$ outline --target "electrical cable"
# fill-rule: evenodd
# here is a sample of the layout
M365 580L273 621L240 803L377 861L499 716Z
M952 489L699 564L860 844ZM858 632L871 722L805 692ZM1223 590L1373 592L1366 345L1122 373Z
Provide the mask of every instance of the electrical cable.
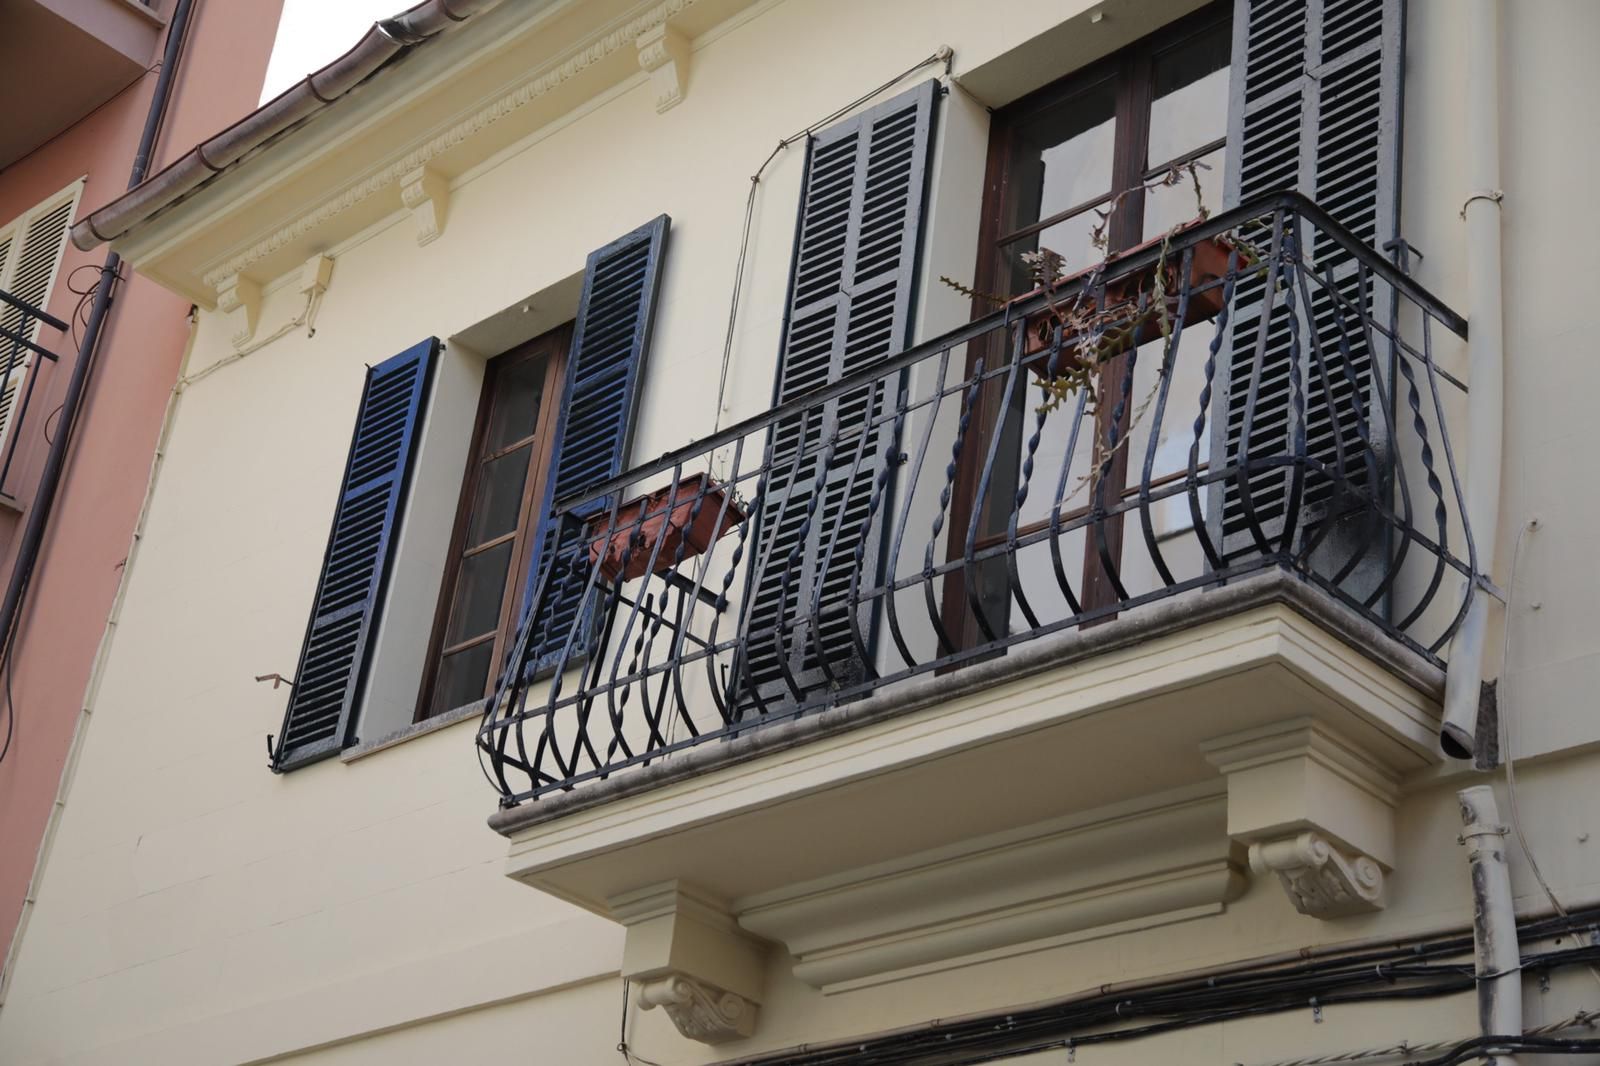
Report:
M1470 962L1460 958L1472 949L1471 937L1456 935L1433 941L1255 971L1186 979L1142 991L1077 999L1060 1004L950 1023L934 1023L925 1029L822 1047L801 1048L745 1060L745 1066L858 1066L966 1066L1045 1051L1127 1040L1230 1020L1292 1010L1381 1001L1432 998L1469 991L1479 984ZM1547 970L1600 960L1600 946L1586 945L1528 954L1521 961L1524 969ZM1594 921L1592 911L1525 922L1520 930L1527 942L1565 935ZM1439 1044L1448 1054L1470 1044ZM1517 1039L1539 1037L1538 1031Z
M627 1039L628 1033L630 982L627 978L623 978L623 1000L619 1031L619 1041L617 1045L617 1050L630 1065L637 1063L641 1066L660 1066L660 1064L638 1055L632 1051Z
M887 91L926 66L943 62L947 77L952 69L953 53L947 46L942 46L932 54L884 83L778 143L752 175L746 203L726 330L712 436L719 430L725 402L725 392L731 358L737 316L745 271L756 196L762 176L774 160L791 145Z
M0 673L3 677L4 717L4 740L0 742L0 764L4 763L14 740L16 716L13 692L11 663L17 630L20 624L21 611L31 584L31 571L20 588L16 619L8 632L0 636ZM79 318L85 306L91 302L99 287L98 275L101 268L88 264L97 273L97 280L85 290L74 288L73 279L83 265L69 273L66 283L69 290L80 297L71 319L73 339L76 347L79 341L76 330ZM53 445L54 441L49 431L49 421L64 409L60 405L46 417L43 429L46 442ZM73 426L58 427L58 432L64 428L69 435ZM90 353L90 360L98 353Z

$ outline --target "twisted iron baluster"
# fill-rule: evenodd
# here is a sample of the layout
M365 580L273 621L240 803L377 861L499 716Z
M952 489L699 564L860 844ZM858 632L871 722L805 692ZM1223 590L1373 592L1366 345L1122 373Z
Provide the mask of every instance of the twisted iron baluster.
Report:
M933 586L933 580L936 572L934 562L936 544L943 529L959 467L961 452L971 422L972 412L983 378L984 358L980 355L976 360L969 386L963 395L956 435L951 447L951 461L947 464L945 484L940 495L939 508L934 518L925 551L923 571L923 583L926 607L941 653L950 654L955 651L955 645L943 625Z

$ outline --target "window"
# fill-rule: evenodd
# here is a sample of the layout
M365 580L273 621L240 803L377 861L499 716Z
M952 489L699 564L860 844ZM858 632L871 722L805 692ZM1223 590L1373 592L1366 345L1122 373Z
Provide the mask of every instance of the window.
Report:
M432 639L413 718L420 719L483 699L499 676L520 621L527 620L515 669L527 678L544 669L542 633L554 641L557 658L586 620L579 602L562 587L532 603L530 574L565 572L589 549L581 527L547 520L556 502L621 473L637 406L670 219L664 214L589 254L574 323L490 361L482 394ZM362 713L399 546L442 344L430 337L367 370L305 637L282 727L270 742L270 769L282 773L326 759L357 742Z
M549 462L556 411L571 330L569 324L489 361L450 554L416 716L420 720L487 697L516 626L519 597L530 561Z
M1071 274L1164 233L1198 214L1194 188L1187 179L1169 187L1146 188L1177 167L1196 163L1205 208L1222 209L1232 40L1228 6L1213 5L1128 48L998 111L993 117L975 286L979 292L1019 294L1035 287L1021 256L1044 247L1064 256L1064 273ZM1003 454L1017 454L1015 465L996 464L979 522L975 550L989 547L1007 537L1010 505L1025 446L1024 418L1045 400L1037 384L1015 391L1007 405L999 380L985 387L974 412L977 441L1001 434ZM975 587L986 618L1005 618L1010 602L1004 558L976 564ZM947 580L944 615L947 630L969 644L978 638L964 573L958 570ZM950 528L968 529L985 447L965 448ZM1081 602L1087 611L1116 601L1095 546L1083 543ZM1095 431L1079 437L1073 468L1089 469L1109 435L1112 411L1102 410ZM1018 517L1020 536L1045 527L1058 503L1051 493L1035 493ZM1060 468L1069 434L1051 434L1034 458L1042 469ZM1118 449L1104 487L1110 499L1123 491L1128 448ZM1123 374L1124 356L1100 369L1100 392L1114 388ZM1082 513L1089 496L1086 484L1059 502L1063 514ZM1121 518L1114 515L1102 524L1114 558L1121 555ZM975 344L968 354L969 375L980 359L1002 357ZM969 550L964 538L955 537L948 548L952 562ZM1147 389L1148 361L1139 365L1135 396ZM1129 433L1126 410L1118 436Z
M65 248L69 228L83 184L80 180L0 228L0 290L34 307L44 309L52 291ZM8 338L8 334L34 344L39 341L40 321L28 321L22 309L0 302L0 366L0 450L9 442L16 403L28 370L35 361L30 350ZM0 493L12 495L0 485Z

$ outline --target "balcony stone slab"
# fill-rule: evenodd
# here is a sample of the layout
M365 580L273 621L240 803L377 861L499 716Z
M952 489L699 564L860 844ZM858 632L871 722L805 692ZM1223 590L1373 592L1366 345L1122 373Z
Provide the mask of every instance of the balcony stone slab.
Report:
M1301 885L1305 911L1329 918L1364 908L1360 880L1392 859L1393 783L1440 760L1436 745L1441 672L1300 579L1270 573L1151 605L1085 631L1045 638L951 675L918 678L851 704L687 752L495 814L490 823L510 839L509 876L628 925L627 899L667 883L692 885L744 933L787 953L799 980L834 992L969 961L1216 912L1241 891L1248 868ZM1338 895L1340 872L1355 879Z

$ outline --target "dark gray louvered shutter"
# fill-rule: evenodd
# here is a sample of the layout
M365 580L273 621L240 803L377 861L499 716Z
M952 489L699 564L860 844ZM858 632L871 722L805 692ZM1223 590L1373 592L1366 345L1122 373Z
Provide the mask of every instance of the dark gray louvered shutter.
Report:
M561 413L543 511L548 516L555 502L623 472L637 408L670 218L663 215L589 255L571 347ZM526 670L535 672L555 664L572 634L578 638L568 657L580 655L588 627L577 624L588 575L573 568L574 559L588 557L580 520L561 524L545 521L538 551L530 565L523 609L525 613L543 567L554 566L525 662ZM575 517L581 520L609 512L609 500L594 501Z
M850 611L850 589L859 551L867 570L858 580L859 590L875 587L881 565L881 535L888 506L869 514L875 481L893 434L883 415L895 401L890 382L879 382L777 423L773 430L769 475L759 515L745 631L749 636L742 703L748 706L790 700L794 691L853 683L864 677L863 643L870 654L874 612L869 605ZM775 388L778 405L894 354L909 342L938 83L931 81L814 136L808 147L785 329ZM860 436L873 420L881 421L864 445Z
M1274 190L1298 189L1366 242L1380 249L1398 235L1403 6L1401 0L1236 0L1227 194L1231 205ZM1369 410L1376 396L1373 375L1386 373L1329 292L1313 284L1310 316L1298 299L1279 298L1263 323L1265 278L1253 275L1239 283L1223 404L1227 417L1216 420L1212 453L1231 465L1247 456L1289 456L1296 418L1290 384L1291 318L1297 330L1307 456L1333 473L1307 478L1298 526L1304 534L1341 517L1341 482L1363 482L1372 468L1387 470L1386 420ZM1212 498L1213 524L1229 557L1256 551L1257 531L1269 539L1282 534L1289 505L1289 473L1282 468L1254 473L1245 492L1230 478ZM1376 308L1380 295L1358 290L1353 257L1301 227L1299 255L1320 276L1328 274L1343 297L1365 312ZM1257 376L1255 354L1263 327L1268 335ZM1320 342L1323 370L1313 362L1313 345Z
M272 754L272 769L282 772L333 755L350 742L391 565L393 549L408 488L418 438L437 359L439 340L431 338L368 370L313 607L285 718Z

